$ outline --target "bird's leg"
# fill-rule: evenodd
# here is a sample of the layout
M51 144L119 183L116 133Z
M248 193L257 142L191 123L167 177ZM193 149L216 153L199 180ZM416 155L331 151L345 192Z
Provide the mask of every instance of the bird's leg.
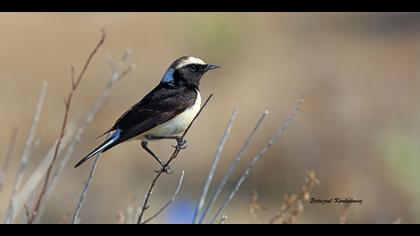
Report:
M169 165L167 165L154 154L148 147L148 142L146 141L142 141L141 144L142 148L148 152L156 161L158 161L161 166L162 169L160 170L154 171L156 172L160 172L158 171L164 170L162 171L168 174L172 173L171 169Z
M145 137L150 140L170 139L173 139L177 141L177 145L175 146L172 145L172 147L176 148L183 149L187 148L187 142L183 137L179 136L164 136L150 135L146 135Z

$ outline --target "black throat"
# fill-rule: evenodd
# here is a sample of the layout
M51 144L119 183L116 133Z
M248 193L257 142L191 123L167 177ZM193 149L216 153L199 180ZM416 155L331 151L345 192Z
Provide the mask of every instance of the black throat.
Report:
M199 86L201 77L201 75L188 73L183 73L183 71L181 70L175 70L173 74L174 83L172 84L178 87L185 87L193 89L199 90Z

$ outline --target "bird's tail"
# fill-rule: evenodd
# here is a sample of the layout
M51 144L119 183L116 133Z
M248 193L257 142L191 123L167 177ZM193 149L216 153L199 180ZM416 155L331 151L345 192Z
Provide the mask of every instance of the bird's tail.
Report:
M77 163L74 167L75 168L79 167L81 165L92 157L99 153L102 153L106 151L117 144L118 144L118 139L120 138L121 130L116 130L106 141L96 148Z

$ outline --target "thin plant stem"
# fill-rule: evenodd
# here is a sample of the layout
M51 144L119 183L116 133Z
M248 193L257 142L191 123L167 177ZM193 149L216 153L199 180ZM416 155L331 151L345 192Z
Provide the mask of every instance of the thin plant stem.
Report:
M47 171L44 182L42 186L40 194L38 198L32 211L31 216L29 223L33 223L34 220L37 215L41 204L45 196L50 181L52 170L57 159L61 144L66 131L67 124L73 97L75 93L91 62L94 56L102 45L104 44L106 36L105 30L103 28L101 32L101 37L99 41L93 50L89 55L77 79L75 81L74 72L71 73L71 80L72 84L71 89L65 101L65 108L64 115L59 136L58 141L55 147L54 155L52 160Z
M156 218L158 216L171 204L175 201L175 199L179 192L181 188L183 182L184 176L184 171L181 172L181 176L180 178L176 189L170 200L161 208L152 216L149 218L143 221L141 224L145 224Z
M26 141L20 165L17 171L16 178L14 183L11 197L9 206L6 215L5 220L5 224L11 224L16 212L16 196L21 187L24 175L25 170L28 163L32 148L32 145L40 118L45 98L46 92L47 92L48 82L44 81L42 85L42 88L38 99L32 124L29 134Z
M216 202L223 189L239 163L245 153L245 152L249 146L252 140L252 139L259 128L262 122L265 118L267 116L268 112L269 111L265 110L260 117L257 122L255 126L251 131L243 145L241 147L235 158L231 164L228 170L223 177L221 182L217 188L217 189L210 199L209 203L204 210L198 222L202 223L208 212L213 206Z
M78 224L79 222L80 215L81 209L87 193L90 186L93 181L94 176L98 165L99 164L99 160L102 154L101 152L96 155L96 156L91 168L89 176L84 186L80 197L72 220L72 224ZM110 134L108 134L106 138L110 138Z
M301 109L304 99L305 92L303 92L293 112L291 113L286 121L277 131L271 138L269 141L253 159L238 181L234 188L230 193L225 199L212 218L210 222L212 225L222 213L233 198L240 189L243 183L257 163L284 132L287 128L294 120L297 114Z
M51 197L52 193L60 179L68 162L69 161L81 140L84 133L88 126L91 124L98 113L105 105L109 97L111 90L115 84L128 74L131 70L135 68L135 65L129 63L129 56L132 50L128 49L124 51L124 52L120 60L125 68L115 66L114 64L118 64L110 61L111 73L111 77L103 89L97 97L91 109L87 113L85 119L78 129L76 133L59 164L52 177L46 193L45 200L41 204L39 212L41 216L45 208L45 202Z
M236 107L233 111L229 121L225 129L222 137L220 140L209 172L208 177L205 184L198 204L194 213L193 222L195 224L199 218L197 217L200 215L205 203L206 197L213 179L219 162L221 157L222 152L224 148L225 144L228 139L229 135L230 135L233 124L237 116L237 109Z
M3 186L6 176L7 171L9 167L10 163L13 153L14 148L16 141L18 131L18 127L14 127L9 143L8 147L3 164L1 167L0 172L0 193L2 190Z

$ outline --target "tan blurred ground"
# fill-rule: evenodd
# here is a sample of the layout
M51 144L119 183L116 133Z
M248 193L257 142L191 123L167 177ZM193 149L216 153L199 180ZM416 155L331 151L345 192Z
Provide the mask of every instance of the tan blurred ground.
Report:
M10 187L22 154L24 142L28 133L42 81L50 82L37 136L40 145L34 147L29 169L36 165L58 135L64 107L63 100L69 85L70 65L80 69L88 53L97 41L100 27L105 27L109 37L92 64L74 102L71 113L71 120L80 120L108 79L110 72L106 59L107 55L117 56L126 48L131 48L137 68L113 89L110 100L88 131L72 160L72 164L100 142L94 138L113 124L114 120L158 83L165 69L177 57L190 54L203 58L207 62L221 65L223 69L207 74L202 81L201 88L203 96L214 93L214 99L188 135L189 146L173 166L177 172L160 183L153 198L152 209L156 209L173 191L181 169L185 170L185 182L180 194L178 204L167 210L177 217L178 212L193 207L200 193L218 142L233 108L239 107L239 115L224 153L217 178L222 174L263 110L268 109L270 114L247 153L240 170L266 142L293 109L302 90L307 90L306 101L302 111L284 135L258 164L233 203L225 212L229 217L227 223L248 223L251 219L248 213L248 202L251 189L257 189L267 210L260 213L265 221L279 207L283 194L297 192L303 183L306 170L315 170L322 184L314 189L314 196L322 198L353 196L364 201L362 205L352 207L349 216L349 223L390 223L400 218L407 223L420 223L419 185L420 145L419 106L420 72L420 14L318 13L44 13L0 13L0 128L1 162L13 127L18 126L20 131L11 169L8 174L6 188L0 195L0 220L10 195ZM101 162L81 216L84 223L116 223L116 214L130 202L136 193L143 195L153 175L155 162L142 151L137 143L131 142L107 152ZM42 222L58 223L66 212L73 209L89 170L88 165L80 169L68 168L48 207ZM340 205L308 205L298 222L319 223L337 223ZM168 142L152 144L162 156L172 151ZM159 218L159 222L175 222L164 216Z

